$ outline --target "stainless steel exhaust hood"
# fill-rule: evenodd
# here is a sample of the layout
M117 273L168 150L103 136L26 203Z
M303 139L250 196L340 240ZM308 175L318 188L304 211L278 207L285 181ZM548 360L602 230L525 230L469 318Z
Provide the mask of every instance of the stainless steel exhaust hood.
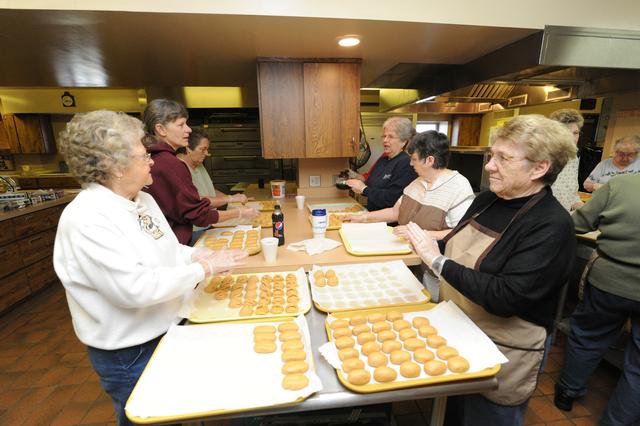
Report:
M425 69L425 64L401 64L404 82L411 82L411 86L402 87L418 90L420 99L438 95L437 102L498 102L506 106L541 103L550 100L548 86L554 86L556 100L581 97L601 96L625 90L640 90L640 32L572 27L547 26L544 30L524 38L463 65L453 65L428 68L430 72L419 72ZM416 74L411 76L411 65L415 65Z

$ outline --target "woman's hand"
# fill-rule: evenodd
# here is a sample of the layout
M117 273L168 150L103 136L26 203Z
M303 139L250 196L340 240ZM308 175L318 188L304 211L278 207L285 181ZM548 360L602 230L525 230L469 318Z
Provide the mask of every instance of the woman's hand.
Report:
M437 243L436 239L431 236L428 231L421 229L417 224L410 222L406 227L408 236L410 241L413 246L415 251L425 263L429 267L431 267L434 259L441 254Z
M363 181L356 179L349 179L344 182L357 194L362 194L363 190L367 187Z
M204 269L206 277L219 274L226 273L235 268L244 264L245 260L248 256L248 252L244 250L227 250L226 249L217 251L209 250L209 255L198 260L198 262Z
M355 179L359 180L364 181L364 176L360 174L353 170L349 169L348 170L348 177L351 179Z
M405 225L397 225L393 230L393 234L398 237L401 238L405 238L403 239L409 240L409 236L407 226Z
M342 217L343 222L351 222L358 223L367 222L368 214L368 213L364 212L366 213L353 213L347 214Z
M230 196L230 202L238 202L244 205L245 204L246 204L248 200L246 196L243 194L239 193Z
M238 218L241 219L248 219L252 220L259 216L260 212L258 210L248 207L241 207L237 209L234 209L238 211Z

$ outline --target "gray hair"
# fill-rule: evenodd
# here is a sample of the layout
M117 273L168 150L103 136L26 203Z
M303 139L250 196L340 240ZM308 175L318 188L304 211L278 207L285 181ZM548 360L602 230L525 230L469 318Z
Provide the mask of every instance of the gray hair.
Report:
M101 184L107 182L113 175L114 168L118 167L125 168L129 165L132 147L136 142L140 142L144 135L143 126L141 121L124 113L105 110L100 110L87 113L76 114L60 134L60 142L61 150L69 167L70 171L81 184L96 182Z
M637 154L640 150L640 136L636 135L633 135L629 136L623 137L615 141L613 148L614 152L615 151L622 145L633 145Z
M145 145L155 142L155 128L156 124L160 124L165 125L174 121L180 118L188 118L188 113L185 107L178 102L166 99L153 99L145 108L142 115L142 119L147 135L144 141Z
M528 160L533 162L548 161L550 165L549 169L542 179L545 184L551 185L570 159L576 158L577 149L573 140L573 136L566 126L559 122L547 118L541 115L531 114L533 115L519 115L508 122L493 135L491 142L493 144L498 139L506 139L524 148Z
M386 120L383 125L383 129L388 128L395 132L400 140L404 141L406 143L410 141L415 134L415 130L412 125L412 121L407 118L403 117L391 117Z
M575 123L580 130L584 124L584 119L580 112L574 109L566 108L564 109L560 109L555 111L549 115L550 119L554 120L566 125L573 124Z

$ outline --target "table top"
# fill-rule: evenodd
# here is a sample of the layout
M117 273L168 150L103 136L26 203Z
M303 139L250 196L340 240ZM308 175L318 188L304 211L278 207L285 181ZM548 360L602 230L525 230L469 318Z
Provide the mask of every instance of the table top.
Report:
M285 271L302 267L308 272L313 265L336 265L358 263L382 262L396 260L402 260L408 265L418 265L422 262L418 255L413 252L409 254L401 255L355 256L348 253L342 245L332 250L311 256L303 252L296 252L286 249L289 244L312 238L312 230L309 218L310 213L307 207L301 210L297 209L295 200L286 198L281 201L281 207L284 215L285 231L285 245L278 247L277 260L275 264L267 264L264 260L262 253L249 257L245 265L236 269L237 273ZM306 203L322 203L355 202L350 198L314 199L306 199ZM342 242L338 231L326 231L326 238ZM262 238L272 236L272 228L263 228L261 232Z

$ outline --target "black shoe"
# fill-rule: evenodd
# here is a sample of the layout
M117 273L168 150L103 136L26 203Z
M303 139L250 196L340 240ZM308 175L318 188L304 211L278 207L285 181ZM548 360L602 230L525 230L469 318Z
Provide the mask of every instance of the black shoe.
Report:
M565 390L560 387L557 383L555 386L555 391L554 402L555 406L561 410L566 411L571 411L573 406L574 398L566 394Z

